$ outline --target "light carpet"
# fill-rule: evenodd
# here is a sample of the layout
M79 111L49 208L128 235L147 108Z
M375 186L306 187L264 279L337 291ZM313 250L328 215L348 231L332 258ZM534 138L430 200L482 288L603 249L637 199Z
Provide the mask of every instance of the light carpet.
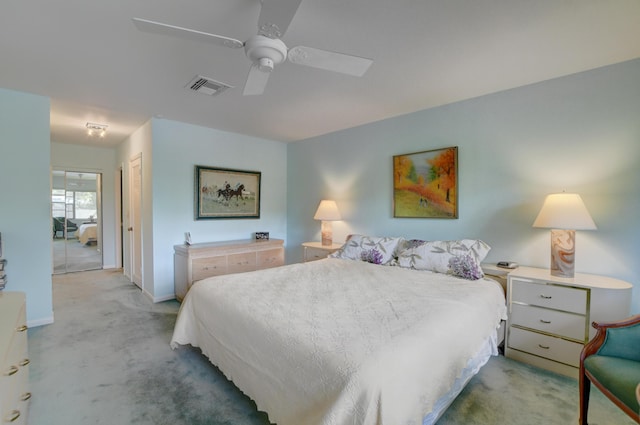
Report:
M179 306L175 301L154 304L147 298L116 269L53 276L53 287L55 323L29 330L30 384L33 395L29 417L30 425L119 424L192 425L269 425L267 414L257 411L255 404L231 383L195 349L186 346L171 351L169 343ZM493 358L469 384L439 421L440 425L498 424L521 425L556 424L577 424L578 398L577 381L498 356ZM630 425L634 423L594 388L591 396L590 425Z

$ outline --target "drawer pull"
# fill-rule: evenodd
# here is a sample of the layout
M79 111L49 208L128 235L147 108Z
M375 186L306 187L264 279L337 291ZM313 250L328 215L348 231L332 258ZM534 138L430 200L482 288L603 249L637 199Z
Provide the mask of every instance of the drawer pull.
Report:
M539 348L547 350L551 347L548 346L545 346L541 344L538 344Z
M22 395L21 394L20 400L23 401L27 401L31 399L33 393L27 392Z
M18 333L19 332L23 332L27 330L28 328L28 326L27 325L23 325L17 328Z
M19 366L23 367L28 365L30 364L30 360L27 358L23 359L19 364Z
M19 371L18 367L12 365L12 367L11 365L6 373L5 371L5 376L11 376L15 374Z
M551 322L551 321L540 319L539 321L544 324L550 324Z
M552 296L545 296L543 293L542 295L541 293L540 298L545 299L552 299Z
M18 410L12 410L8 416L6 417L5 422L11 423L9 422L15 422L20 416L20 411Z

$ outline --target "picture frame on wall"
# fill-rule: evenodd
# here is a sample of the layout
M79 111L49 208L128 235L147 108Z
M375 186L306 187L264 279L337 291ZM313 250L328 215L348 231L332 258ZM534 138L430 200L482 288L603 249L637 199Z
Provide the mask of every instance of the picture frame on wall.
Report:
M243 219L260 218L261 180L261 172L209 167L196 165L195 170L195 219Z
M451 147L393 156L393 218L435 218L458 219L458 147Z

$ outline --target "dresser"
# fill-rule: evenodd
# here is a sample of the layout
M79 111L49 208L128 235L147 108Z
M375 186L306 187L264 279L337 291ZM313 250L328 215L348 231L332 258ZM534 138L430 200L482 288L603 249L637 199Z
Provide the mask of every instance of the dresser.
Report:
M0 423L23 424L27 423L28 406L31 395L28 391L29 374L28 367L29 363L27 347L27 337L26 314L25 295L20 292L8 292L0 291L0 367L2 372L0 376Z
M209 277L227 274L259 270L284 265L284 241L279 239L261 240L240 240L204 243L188 245L174 245L174 282L176 298L180 301L185 297L189 289L195 281L201 280Z
M333 243L330 245L324 245L320 242L302 242L303 250L303 262L313 261L325 258L332 253L339 249L344 245L340 244Z
M505 356L572 377L578 377L579 358L583 347L595 334L591 322L608 322L629 317L632 285L624 281L602 276L576 273L574 278L562 278L551 275L548 269L520 267L508 274L507 289L508 314Z

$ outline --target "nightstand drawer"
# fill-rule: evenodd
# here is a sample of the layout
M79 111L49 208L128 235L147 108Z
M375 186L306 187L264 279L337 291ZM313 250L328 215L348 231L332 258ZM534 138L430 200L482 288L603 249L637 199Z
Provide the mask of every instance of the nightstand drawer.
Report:
M331 251L323 249L311 248L307 247L305 253L305 260L308 261L313 261L326 258L330 253L331 255Z
M533 283L513 278L511 288L511 302L517 302L581 314L586 314L587 308L587 299L588 289L575 288L566 286Z
M227 256L219 256L217 257L213 257L197 259L193 259L192 264L192 281L198 281L210 277L225 274L227 271Z
M577 340L586 342L587 329L585 316L521 304L511 304L511 324L529 328Z
M576 367L578 367L580 354L584 346L583 344L567 341L562 339L541 334L512 327L509 329L508 344L511 349L515 349Z

